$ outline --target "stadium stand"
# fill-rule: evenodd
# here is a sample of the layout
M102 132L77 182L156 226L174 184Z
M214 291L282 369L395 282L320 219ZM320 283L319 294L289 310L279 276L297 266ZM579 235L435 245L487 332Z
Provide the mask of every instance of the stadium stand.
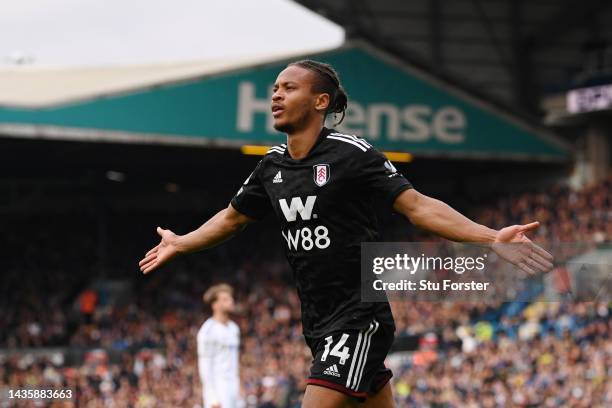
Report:
M135 265L141 251L148 246L155 215L119 216L108 218L109 259L101 260L97 254L100 237L91 234L90 225L96 221L85 213L51 217L13 216L0 243L6 254L0 297L0 388L60 386L76 390L75 406L98 407L201 407L201 395L195 355L195 333L207 314L202 305L201 294L210 283L228 280L235 288L238 307L236 318L242 333L241 366L242 391L248 407L299 407L311 357L301 335L299 304L275 227L266 223L210 253L186 257L167 269L142 278ZM393 302L398 350L388 358L395 372L393 384L399 407L465 407L540 406L603 407L612 405L612 352L610 304L603 302L534 302L517 304ZM503 197L471 211L477 221L496 227L539 219L543 224L534 238L545 245L573 240L594 246L612 241L612 177L578 192L559 186L543 191ZM167 214L164 219L180 231L198 222L199 214ZM429 239L415 230L403 238Z

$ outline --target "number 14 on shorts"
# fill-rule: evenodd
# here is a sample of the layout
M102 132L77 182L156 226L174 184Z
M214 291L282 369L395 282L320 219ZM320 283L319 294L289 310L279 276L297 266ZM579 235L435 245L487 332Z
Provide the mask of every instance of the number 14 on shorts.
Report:
M333 336L329 336L325 338L326 342L324 352L321 357L320 361L325 362L328 356L329 355L334 356L339 358L339 364L344 365L350 357L349 351L349 347L345 346L344 345L349 338L349 334L343 333L340 339L332 349L331 346L334 343Z

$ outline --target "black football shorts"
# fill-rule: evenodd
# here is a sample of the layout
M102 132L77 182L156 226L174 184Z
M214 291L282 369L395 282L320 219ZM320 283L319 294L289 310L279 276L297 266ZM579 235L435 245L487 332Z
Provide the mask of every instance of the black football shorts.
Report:
M325 387L341 392L362 401L381 390L392 376L392 372L384 366L384 361L393 343L394 335L394 327L373 320L366 329L358 330L351 329L335 331L319 338L307 338L306 341L309 346L314 357L307 383Z

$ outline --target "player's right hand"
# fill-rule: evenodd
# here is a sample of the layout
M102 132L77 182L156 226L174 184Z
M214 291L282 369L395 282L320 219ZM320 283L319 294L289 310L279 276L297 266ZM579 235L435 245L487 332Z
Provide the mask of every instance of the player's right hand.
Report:
M170 230L157 227L157 233L161 236L161 240L159 244L147 252L144 258L139 263L140 270L145 274L146 274L154 270L163 265L179 254L176 243L178 238L178 236Z

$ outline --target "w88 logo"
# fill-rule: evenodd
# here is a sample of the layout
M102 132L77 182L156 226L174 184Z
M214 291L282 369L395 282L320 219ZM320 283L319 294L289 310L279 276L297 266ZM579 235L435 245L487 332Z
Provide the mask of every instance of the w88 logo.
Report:
M288 227L286 231L282 231L282 234L285 239L290 250L294 250L296 251L302 249L308 251L312 250L313 248L324 249L328 247L332 243L328 235L329 233L328 228L322 225L318 225L312 230L308 227L299 228L292 232Z

